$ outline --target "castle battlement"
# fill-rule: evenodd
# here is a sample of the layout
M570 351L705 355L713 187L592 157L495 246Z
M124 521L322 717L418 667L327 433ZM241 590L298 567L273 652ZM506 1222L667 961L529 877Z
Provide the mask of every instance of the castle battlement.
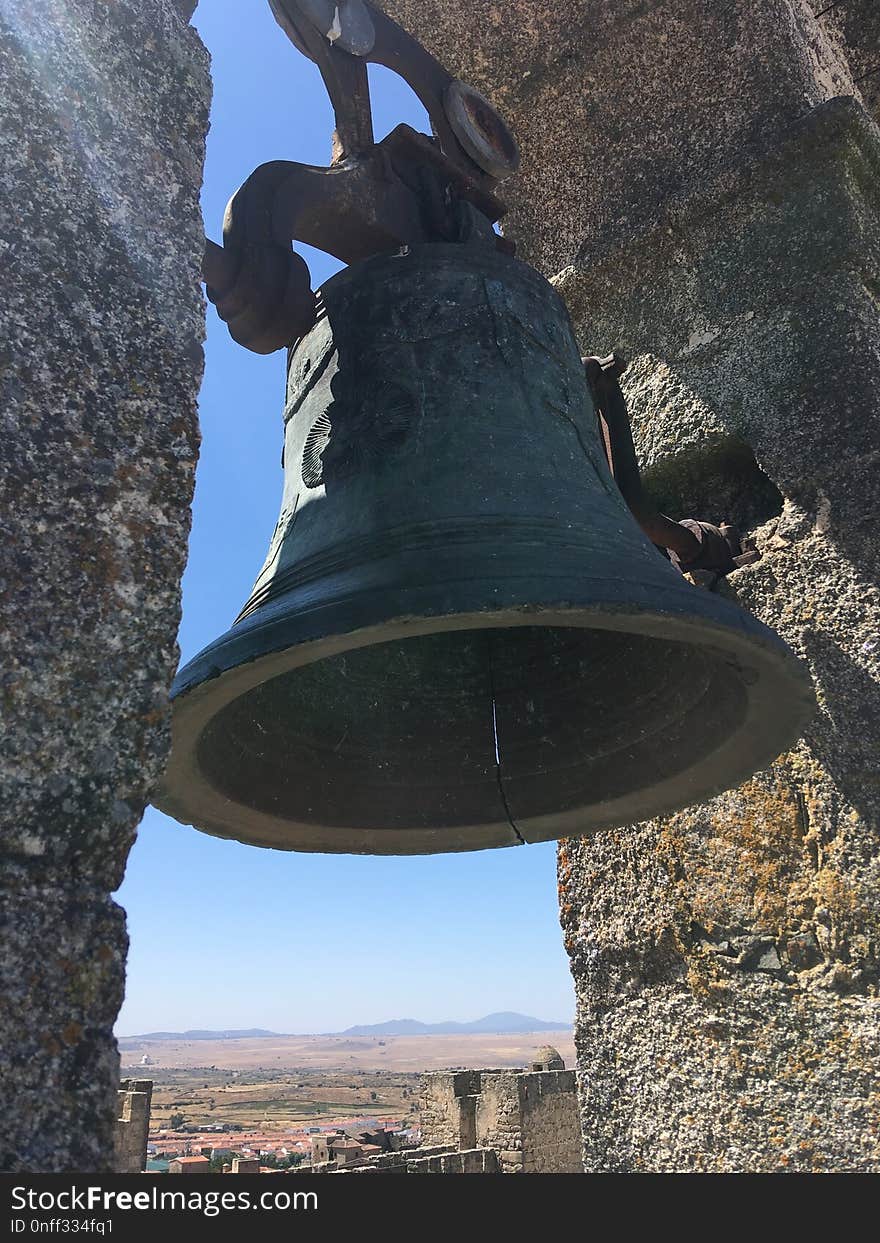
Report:
M336 1159L332 1143L320 1152L321 1161L309 1167L309 1172L346 1173L583 1173L576 1074L566 1069L558 1051L548 1046L538 1051L530 1069L450 1070L423 1074L421 1089L421 1144L415 1148L373 1156Z
M123 1079L118 1090L118 1115L114 1130L114 1170L118 1173L140 1173L146 1168L147 1149L153 1081L136 1079Z
M562 1069L500 1070L436 1072L423 1076L421 1106L422 1143L427 1146L448 1145L455 1150L495 1149L501 1173L582 1172L581 1144L575 1071L564 1070L564 1064L555 1050L541 1050L542 1059L533 1066L558 1065ZM553 1059L542 1057L547 1052L554 1054Z

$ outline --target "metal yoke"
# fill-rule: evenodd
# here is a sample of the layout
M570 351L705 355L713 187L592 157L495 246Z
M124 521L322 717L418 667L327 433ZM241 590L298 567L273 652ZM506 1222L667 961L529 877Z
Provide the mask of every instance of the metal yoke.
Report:
M315 323L315 302L306 265L291 249L291 241L307 242L348 264L385 252L428 241L465 241L477 235L511 254L513 247L491 229L506 211L494 192L499 179L513 173L520 162L516 142L501 118L480 94L454 78L413 38L365 0L269 0L275 18L296 47L318 65L336 115L332 164L327 168L277 160L258 167L228 203L223 228L223 247L207 242L203 269L209 295L236 342L259 354L289 346ZM377 145L374 141L366 63L383 64L407 81L428 112L434 136L429 138L402 124Z

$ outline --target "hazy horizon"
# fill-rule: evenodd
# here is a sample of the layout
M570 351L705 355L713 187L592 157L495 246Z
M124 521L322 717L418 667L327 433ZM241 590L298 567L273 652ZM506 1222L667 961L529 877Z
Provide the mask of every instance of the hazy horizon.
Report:
M333 1036L349 1034L353 1029L369 1026L362 1023L355 1023L344 1029L329 1031L280 1031L253 1024L247 1027L224 1026L217 1028L198 1027L183 1029L175 1029L157 1026L138 1032L115 1032L117 1040L143 1039L160 1035L187 1036L195 1032L230 1038L236 1038L229 1033L239 1033L242 1038L258 1036ZM533 1020L543 1025L545 1029L568 1030L573 1026L573 1020L562 1021L510 1010L499 1010L468 1020L446 1018L429 1020L415 1019L412 1015L398 1016L379 1021L378 1026L396 1023L414 1022L430 1027L453 1023L465 1026L498 1016L513 1016L526 1020ZM524 1028L522 1033L527 1033L528 1029Z

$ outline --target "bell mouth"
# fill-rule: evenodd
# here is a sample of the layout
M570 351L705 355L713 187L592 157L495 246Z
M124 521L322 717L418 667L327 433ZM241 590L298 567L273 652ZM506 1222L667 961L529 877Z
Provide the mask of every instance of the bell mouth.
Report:
M156 805L210 833L261 846L333 853L407 854L470 850L543 841L651 817L702 801L748 777L796 739L812 704L811 690L799 664L778 640L668 614L563 612L537 617L522 610L503 615L409 620L274 651L190 685L175 699L173 756Z

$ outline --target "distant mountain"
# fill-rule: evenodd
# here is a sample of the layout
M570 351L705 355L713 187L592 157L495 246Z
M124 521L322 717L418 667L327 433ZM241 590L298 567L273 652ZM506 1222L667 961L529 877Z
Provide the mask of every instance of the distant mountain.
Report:
M475 1021L464 1023L450 1021L431 1024L427 1024L411 1019L393 1020L378 1024L354 1026L339 1034L346 1036L386 1036L464 1034L525 1034L544 1031L569 1030L572 1023L547 1021L513 1012L496 1012Z
M393 1020L378 1024L353 1026L343 1032L329 1034L347 1036L379 1036L465 1034L525 1034L546 1031L571 1030L571 1023L547 1021L513 1012L497 1012L469 1023L449 1022L427 1024L411 1019ZM284 1034L264 1029L189 1030L182 1032L160 1031L122 1037L118 1042L122 1050L131 1050L146 1042L169 1041L230 1040L250 1038L282 1038Z
M124 1048L129 1041L161 1041L237 1039L245 1038L268 1037L278 1036L280 1034L264 1029L230 1029L226 1030L190 1030L182 1032L156 1032L146 1033L121 1039L119 1043Z

